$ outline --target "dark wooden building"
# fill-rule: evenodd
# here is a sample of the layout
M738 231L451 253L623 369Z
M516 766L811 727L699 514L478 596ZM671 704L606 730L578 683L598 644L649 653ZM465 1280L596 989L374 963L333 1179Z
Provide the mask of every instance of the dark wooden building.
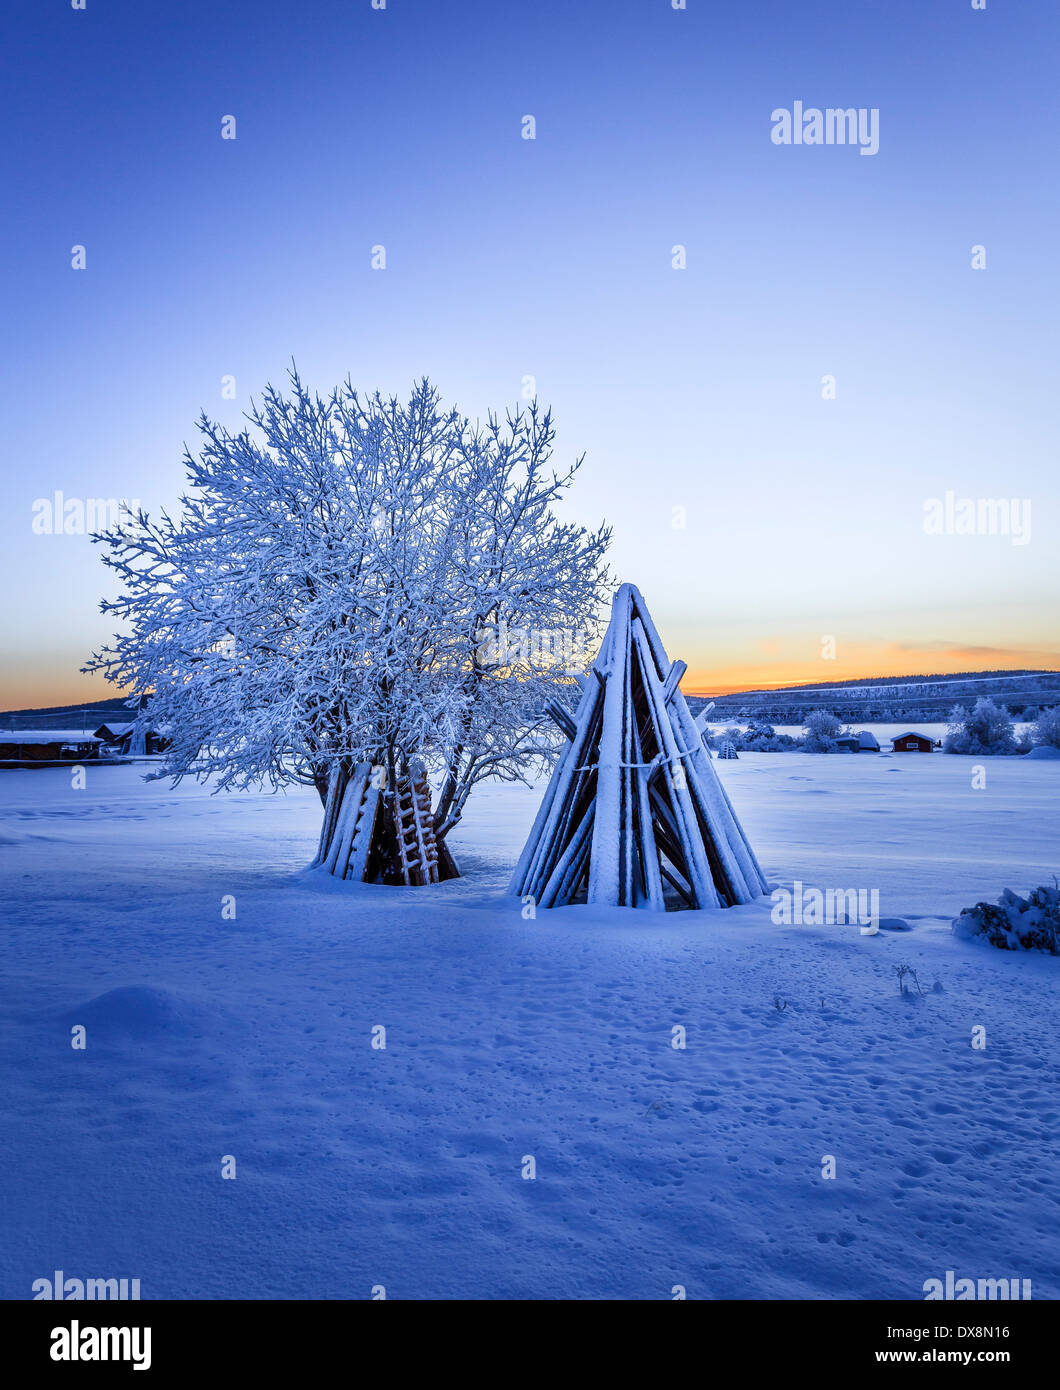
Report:
M893 751L913 751L931 753L935 746L934 741L928 736L912 731L893 739Z
M77 763L97 759L101 740L97 737L78 731L60 730L0 730L0 766L15 767Z

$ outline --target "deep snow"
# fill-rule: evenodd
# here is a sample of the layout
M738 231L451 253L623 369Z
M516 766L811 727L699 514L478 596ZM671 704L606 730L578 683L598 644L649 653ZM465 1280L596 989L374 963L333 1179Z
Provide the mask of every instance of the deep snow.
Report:
M324 1297L459 1298L668 1298L679 1284L693 1297L921 1297L924 1280L945 1275L1031 1278L1035 1298L1060 1296L1057 1032L1060 961L957 941L948 926L962 906L1051 880L1058 866L1056 763L987 759L987 788L972 790L972 758L910 755L798 756L780 753L716 764L772 885L879 888L881 915L906 919L913 930L863 937L856 926L775 927L768 899L732 911L668 914L572 907L526 920L504 889L541 791L491 785L475 795L453 844L467 877L439 888L400 890L342 884L303 870L314 853L320 807L313 794L211 796L203 788L142 783L138 766L90 766L84 791L62 769L0 773L2 1106L0 1296L28 1299L35 1278L140 1277L144 1297ZM904 961L916 968L924 996L900 997L893 968ZM75 1024L87 1028L86 1051L70 1048ZM221 1179L223 1155L236 1157L236 1180ZM687 1049L671 1047L673 1025L687 1028ZM235 895L236 920L222 919L222 896ZM837 1179L821 1178L823 1156L835 1155ZM370 1047L377 1024L387 1027L386 1051ZM976 1025L986 1026L986 1051L970 1046ZM536 1158L536 1180L521 1177L525 1155Z

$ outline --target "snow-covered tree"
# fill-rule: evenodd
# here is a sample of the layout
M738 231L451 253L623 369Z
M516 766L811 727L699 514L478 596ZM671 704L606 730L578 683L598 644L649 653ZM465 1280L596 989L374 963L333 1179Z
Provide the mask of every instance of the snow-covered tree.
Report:
M1030 727L1030 741L1033 746L1050 746L1060 748L1060 706L1041 710Z
M842 732L842 723L830 710L819 708L810 712L805 719L805 735L802 745L806 751L818 753L834 752L836 748L836 740Z
M589 663L608 580L603 558L611 533L559 521L554 509L582 461L559 474L550 469L555 427L536 405L478 428L442 405L427 379L416 385L408 401L360 396L348 381L324 398L310 392L292 369L288 394L269 385L238 435L201 416L201 451L184 455L189 484L178 516L129 515L99 540L124 592L103 606L125 629L88 665L135 696L148 693L150 718L171 740L158 776L211 778L218 789L297 782L315 785L327 809L359 765L370 764L386 799L422 758L440 785L431 821L440 842L459 820L471 788L485 777L520 778L541 755L544 699Z
M981 697L970 712L961 705L954 707L943 743L943 751L947 753L985 755L1005 755L1017 752L1012 719L1007 710L987 697Z

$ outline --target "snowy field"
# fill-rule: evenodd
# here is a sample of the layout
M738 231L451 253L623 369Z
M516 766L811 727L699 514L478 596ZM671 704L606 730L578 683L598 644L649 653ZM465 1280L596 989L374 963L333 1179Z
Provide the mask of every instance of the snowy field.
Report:
M139 1277L144 1298L367 1298L382 1284L389 1298L670 1298L680 1284L691 1298L919 1298L929 1277L1029 1277L1035 1299L1060 1297L1060 1160L1055 1139L1060 1108L1060 961L955 940L948 925L962 906L1049 881L1058 868L1060 766L1017 759L987 760L987 788L973 791L970 757L745 755L717 766L772 885L879 888L881 916L904 918L911 929L863 937L856 926L775 927L768 898L743 909L666 915L572 907L527 920L503 891L541 793L495 786L476 794L453 845L467 877L431 890L344 885L303 871L314 853L320 808L313 794L214 796L197 787L144 786L135 767L90 767L86 790L72 791L66 770L0 772L0 854L3 858L0 1296L22 1300L39 1277ZM899 996L895 965L915 968L924 995ZM87 1028L87 1050L71 1049L71 1027ZM687 1049L671 1047L674 1024L687 1028ZM386 1026L386 1050L371 1048L373 1026ZM221 1179L223 1156L236 1158L236 1180ZM223 896L235 896L236 919L222 919ZM986 1027L986 1050L971 1048L974 1027ZM836 1179L821 1178L824 1155L835 1157Z

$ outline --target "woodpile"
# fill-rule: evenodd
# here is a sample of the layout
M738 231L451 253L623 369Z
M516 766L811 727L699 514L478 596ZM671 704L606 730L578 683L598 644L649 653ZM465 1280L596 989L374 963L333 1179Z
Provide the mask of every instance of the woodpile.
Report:
M361 763L348 770L339 764L332 771L317 855L313 866L344 880L416 886L439 882L440 877L456 877L455 865L434 834L430 792L423 763L414 758L389 790L385 766Z
M669 660L639 590L627 583L615 595L609 628L573 719L557 706L549 711L568 739L511 882L510 891L545 908L577 902L658 910L726 907L750 901L766 890L765 879L704 745L702 731L709 709L694 721L679 686L686 665Z

